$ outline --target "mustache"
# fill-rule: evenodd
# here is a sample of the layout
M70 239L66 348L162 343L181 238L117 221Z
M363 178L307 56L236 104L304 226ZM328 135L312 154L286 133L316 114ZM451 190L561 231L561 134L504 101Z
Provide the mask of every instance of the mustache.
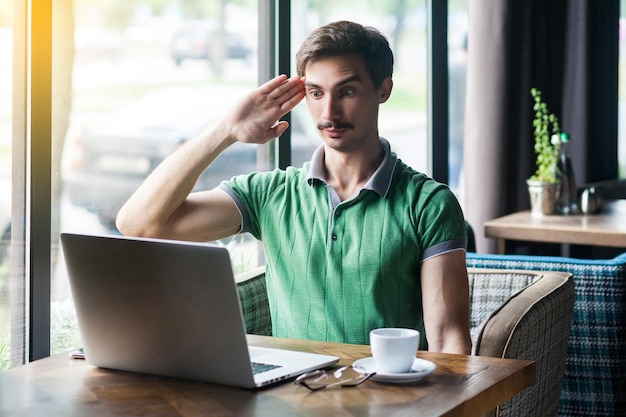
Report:
M331 128L336 129L354 129L354 125L350 123L346 122L326 122L324 123L320 123L316 126L318 130L322 130Z

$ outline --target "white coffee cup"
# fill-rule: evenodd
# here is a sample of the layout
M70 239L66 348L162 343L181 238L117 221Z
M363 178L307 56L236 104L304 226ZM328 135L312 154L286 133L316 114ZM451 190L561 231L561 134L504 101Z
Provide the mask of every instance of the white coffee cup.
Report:
M401 328L381 328L370 331L370 344L372 355L376 364L377 372L390 373L402 373L409 372L416 357L417 351L419 345L420 335L419 331L413 329Z

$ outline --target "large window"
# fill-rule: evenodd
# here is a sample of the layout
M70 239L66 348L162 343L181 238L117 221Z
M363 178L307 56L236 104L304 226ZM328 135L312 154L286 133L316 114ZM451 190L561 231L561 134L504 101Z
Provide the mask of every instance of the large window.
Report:
M394 93L381 109L380 130L401 158L417 169L431 174L431 144L428 135L428 1L407 2L351 1L340 3L293 0L288 17L292 29L272 20L287 2L260 0L228 1L180 0L46 0L0 3L0 245L0 369L80 345L69 286L59 240L59 233L117 234L114 222L117 210L156 165L202 127L215 122L231 104L245 92L276 72L290 72L289 66L273 67L282 53L279 44L289 38L291 59L304 37L317 26L338 19L349 19L380 28L388 37L395 52ZM293 113L288 146L233 146L209 168L198 183L198 189L209 188L234 175L284 165L284 160L296 166L308 159L319 142L305 107L300 107ZM230 248L236 273L263 262L259 245L246 235L217 242ZM273 3L277 9L266 13ZM284 148L291 152L285 159Z

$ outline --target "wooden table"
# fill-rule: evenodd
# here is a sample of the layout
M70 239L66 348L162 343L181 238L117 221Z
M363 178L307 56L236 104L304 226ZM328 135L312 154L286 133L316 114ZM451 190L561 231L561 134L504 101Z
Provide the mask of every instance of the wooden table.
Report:
M269 417L292 416L388 416L410 415L431 416L480 416L535 382L535 362L528 361L424 352L420 351L418 356L436 363L437 369L420 382L400 385L386 384L370 380L357 387L331 389L313 392L289 382L266 389L255 391L203 383L95 368L80 360L74 360L63 354L44 359L0 373L0 415L21 416L197 416L265 416ZM295 340L249 335L250 344L324 353L341 357L339 365L350 365L357 359L370 356L369 346Z
M508 240L585 245L626 248L626 200L619 200L606 205L600 213L596 214L564 215L553 215L533 216L530 211L522 211L488 221L484 225L485 236L498 239L498 253L505 253L506 241Z

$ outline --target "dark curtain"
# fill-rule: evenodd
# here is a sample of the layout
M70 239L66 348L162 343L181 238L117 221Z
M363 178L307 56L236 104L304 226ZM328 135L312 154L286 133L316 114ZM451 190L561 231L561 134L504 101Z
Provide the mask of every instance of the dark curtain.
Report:
M551 111L559 117L562 129L571 135L570 151L578 184L617 177L617 75L619 3L611 0L473 0L469 3L469 26L467 84L465 123L464 164L465 195L463 201L467 218L476 231L478 252L495 252L495 241L484 238L483 223L490 219L530 207L526 179L534 172L535 158L533 147L531 86L540 89Z

